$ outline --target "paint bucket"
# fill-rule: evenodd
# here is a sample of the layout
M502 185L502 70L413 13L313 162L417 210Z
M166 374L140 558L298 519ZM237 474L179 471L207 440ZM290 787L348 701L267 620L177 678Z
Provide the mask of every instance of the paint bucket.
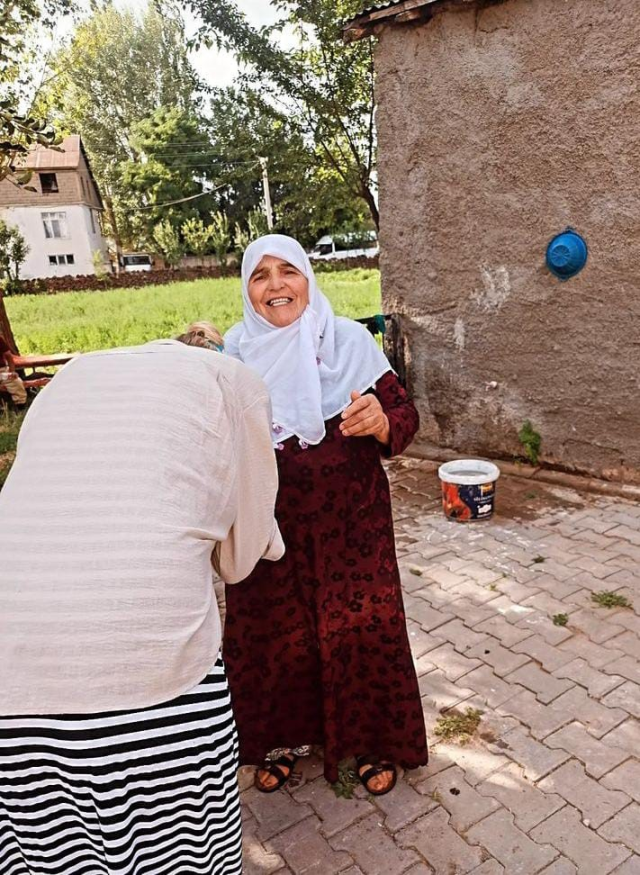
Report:
M500 469L491 462L473 459L461 459L444 463L437 471L442 484L443 506L444 512L448 519L463 522L467 522L488 519L493 515L497 479L500 475Z

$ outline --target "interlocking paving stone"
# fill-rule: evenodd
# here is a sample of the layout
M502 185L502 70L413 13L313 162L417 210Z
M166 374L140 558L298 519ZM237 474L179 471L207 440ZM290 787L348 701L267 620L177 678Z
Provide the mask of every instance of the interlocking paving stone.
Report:
M578 871L574 864L566 858L562 857L556 860L548 867L543 870L539 875L579 875Z
M637 756L640 749L640 722L631 717L622 723L602 738L603 743L610 744L627 752L631 755Z
M491 776L477 788L480 794L488 795L500 802L506 809L514 815L516 826L525 832L529 831L552 814L564 806L565 800L557 794L543 792L524 778L523 771L520 767L513 763Z
M626 682L609 693L602 699L603 704L612 708L619 708L623 709L637 718L640 718L640 685L634 683L630 681Z
M598 700L589 697L587 691L577 685L554 701L554 707L561 709L565 708L572 712L576 717L588 730L593 735L600 738L616 726L624 721L628 715L626 711L601 704Z
M552 750L535 740L520 729L514 729L505 736L500 747L510 758L523 767L525 777L533 781L539 780L570 758L566 752L559 750Z
M438 632L438 636L452 643L456 650L463 653L470 648L479 644L486 640L487 635L470 629L463 624L461 620L455 619L439 627Z
M472 743L464 746L453 744L438 746L438 751L447 756L450 762L456 764L464 771L466 780L473 787L501 768L508 764L509 760L506 756L488 749L483 743Z
M640 855L634 855L627 859L620 867L615 870L614 875L640 875Z
M488 666L484 665L465 675L464 680L465 687L473 689L491 708L496 708L521 691L521 687L514 683L507 682L499 678Z
M514 645L513 649L518 653L526 654L534 659L541 664L544 669L551 672L572 661L573 655L561 650L550 644L541 635L533 635L521 642Z
M598 831L601 836L611 842L620 842L633 850L636 854L640 854L640 805L634 803L617 814L603 826Z
M512 815L503 809L494 813L470 829L467 834L468 841L482 845L502 864L510 875L535 875L558 855L554 849L535 843L523 832L515 826Z
M622 845L607 842L590 829L582 824L579 811L568 805L532 830L530 835L534 841L551 844L576 865L580 873L599 875L607 875L611 872L630 855L630 851Z
M532 736L539 741L559 729L571 721L573 715L567 710L554 707L554 703L545 705L538 701L533 693L528 690L523 691L507 701L498 708L499 713L513 716L528 728Z
M478 867L472 871L471 875L504 875L505 872L504 867L499 864L495 859L491 859L486 861Z
M420 862L418 855L411 849L401 850L383 828L381 815L377 813L357 823L336 836L332 837L329 842L335 851L347 851L366 875L401 875L411 864Z
M419 677L419 686L421 695L426 706L441 711L451 708L474 695L474 690L461 685L450 682L441 670L435 670Z
M385 828L390 832L394 833L410 824L417 819L435 808L437 804L434 800L424 795L404 781L399 781L393 792L373 799L375 805L382 813Z
M590 696L596 698L601 698L609 692L624 683L624 677L613 674L608 674L593 668L583 659L576 659L558 668L553 672L556 677L569 679L574 681L586 688Z
M573 760L568 762L539 782L538 787L545 792L555 792L580 811L584 821L595 830L629 804L631 800L629 796L618 791L607 789L585 773L584 768L579 762Z
M431 662L444 673L448 680L452 681L456 681L474 669L481 665L480 660L471 658L465 655L459 654L450 643L446 643L428 653L428 657Z
M373 805L366 800L355 798L351 799L337 798L331 787L322 776L293 792L293 796L296 801L310 805L321 820L321 828L324 835L329 837L341 831L363 817L375 812Z
M439 646L442 642L442 639L437 638L423 630L419 624L414 622L408 622L407 627L409 641L412 653L415 659L420 657Z
M498 677L503 677L529 661L529 657L524 654L514 653L510 650L504 647L494 638L489 638L482 643L466 651L466 656L479 659L490 666Z
M583 633L573 634L569 633L569 638L559 644L560 649L571 653L586 660L589 665L594 668L599 669L619 658L625 655L624 650L616 650L610 645L606 648L591 641Z
M605 644L609 648L620 650L624 653L637 659L640 659L640 636L632 631L625 631L622 635L609 639Z
M634 759L626 762L605 775L602 781L603 785L611 789L615 789L620 790L633 798L636 802L640 803L640 760ZM640 756L640 749L637 754Z
M475 626L475 631L488 634L498 639L505 648L509 648L518 643L530 637L532 632L520 628L507 621L502 615L497 615Z
M320 822L318 818L312 817L292 827L268 841L268 847L281 855L295 875L334 875L352 866L353 860L349 853L333 850L320 832Z
M268 852L257 837L257 823L254 818L248 817L243 820L243 875L266 875L281 870L284 865L284 860L278 854Z
M450 825L448 814L440 807L397 834L397 838L401 846L416 848L434 870L435 875L465 875L482 864L482 851L478 848L469 846ZM377 875L384 870L378 870Z
M557 678L532 663L528 663L507 676L507 681L519 684L532 691L541 702L548 704L570 689L575 685L571 681Z
M605 775L628 758L629 753L609 743L605 743L607 736L602 740L597 739L585 730L583 726L575 721L545 739L545 744L552 748L562 748L570 753L584 764L586 772L594 778L598 779Z
M290 827L314 813L310 806L297 802L286 792L280 792L269 794L261 793L252 787L243 794L243 800L248 807L258 823L258 837L263 841Z
M451 620L452 615L441 612L435 609L424 599L417 597L408 598L405 596L405 604L406 614L408 618L418 623L427 633L444 626Z
M472 825L485 817L499 807L495 800L482 796L469 784L464 780L464 772L459 767L455 766L438 774L418 786L419 791L430 797L448 811L450 815L450 825L459 832L464 832Z

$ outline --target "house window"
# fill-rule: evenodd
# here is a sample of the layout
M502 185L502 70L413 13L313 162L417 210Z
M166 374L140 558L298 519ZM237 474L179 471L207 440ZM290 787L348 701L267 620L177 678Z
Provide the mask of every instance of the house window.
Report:
M42 212L42 219L46 238L67 238L69 237L65 212Z
M41 173L40 178L41 186L43 194L57 193L59 190L57 181L57 177L55 173Z
M66 255L49 255L49 264L53 266L68 264L68 265L72 265L75 263L74 254L68 254Z
M96 226L95 221L94 212L95 211L91 210L89 211L90 215L91 229L93 234L97 233L96 232Z

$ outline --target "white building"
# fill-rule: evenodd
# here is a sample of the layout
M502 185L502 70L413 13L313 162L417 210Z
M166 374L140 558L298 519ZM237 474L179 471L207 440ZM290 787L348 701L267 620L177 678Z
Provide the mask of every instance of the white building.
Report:
M34 171L29 186L36 190L30 191L7 180L0 182L0 216L9 224L18 228L29 246L29 253L20 274L25 279L70 275L86 275L95 273L94 253L99 252L106 270L110 269L106 242L102 232L101 219L104 206L79 135L66 137L60 147L61 151L38 146L28 154L25 166Z

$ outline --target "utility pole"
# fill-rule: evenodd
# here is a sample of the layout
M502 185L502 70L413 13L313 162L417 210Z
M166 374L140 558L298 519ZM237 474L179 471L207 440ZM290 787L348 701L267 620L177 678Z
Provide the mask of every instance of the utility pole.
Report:
M273 230L273 220L271 200L268 173L268 158L264 157L259 157L259 161L262 169L262 176L267 224L269 232Z

